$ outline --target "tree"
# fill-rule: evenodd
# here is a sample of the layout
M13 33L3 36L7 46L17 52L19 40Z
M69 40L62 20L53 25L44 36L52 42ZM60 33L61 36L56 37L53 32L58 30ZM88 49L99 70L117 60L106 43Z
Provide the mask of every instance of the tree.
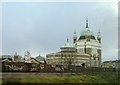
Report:
M63 65L65 66L68 71L72 71L71 70L73 71L75 66L75 58L74 53L68 53L64 54L62 57L61 55L62 59L63 60L61 60Z

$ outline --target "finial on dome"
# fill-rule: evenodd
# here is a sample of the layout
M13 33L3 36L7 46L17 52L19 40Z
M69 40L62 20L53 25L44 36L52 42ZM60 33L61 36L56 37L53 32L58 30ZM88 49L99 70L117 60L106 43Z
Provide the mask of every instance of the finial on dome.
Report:
M98 32L99 34L100 32L100 28Z
M88 17L86 17L86 28L89 28L88 23Z
M76 31L74 31L74 35L76 35Z
M73 39L73 43L75 43L77 39L77 35L75 30L74 32Z
M68 44L69 40L67 37L67 42Z
M77 37L77 34L75 29L73 36L73 37Z
M100 32L100 28L98 32L98 37L100 37L101 33Z

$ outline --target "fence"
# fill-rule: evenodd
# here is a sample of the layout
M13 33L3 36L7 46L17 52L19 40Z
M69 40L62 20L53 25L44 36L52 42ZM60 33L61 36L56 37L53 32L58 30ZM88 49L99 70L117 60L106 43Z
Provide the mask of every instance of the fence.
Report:
M67 69L69 68L64 68L63 66L61 67L62 66L57 66L57 68L59 68L60 69L56 69L56 67L52 67L50 64L34 64L34 65L30 63L29 64L25 63L2 63L2 72L34 72L49 73L54 73L58 72L63 73L69 73L69 72L73 73L88 72L115 72L119 71L120 73L120 68L112 68L98 67L90 67L76 66L71 66L71 68Z

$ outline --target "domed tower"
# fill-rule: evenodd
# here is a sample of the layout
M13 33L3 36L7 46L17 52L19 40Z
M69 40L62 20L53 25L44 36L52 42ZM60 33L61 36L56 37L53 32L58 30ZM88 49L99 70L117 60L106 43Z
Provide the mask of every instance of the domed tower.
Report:
M90 41L90 39L96 40L94 35L92 31L89 29L88 20L87 18L86 22L86 26L84 30L83 28L83 32L82 30L81 35L79 38L79 40L87 39L86 40L86 41Z
M61 52L76 52L76 50L74 44L70 44L69 41L69 39L67 39L67 42L62 46L61 46L60 50L61 48Z
M25 51L24 56L24 62L27 63L31 63L31 55L29 51Z
M19 59L19 57L16 51L13 58L14 61L18 61Z
M73 41L74 45L77 40L76 30L75 32L74 30L73 39Z
M76 42L77 47L76 45L77 51L77 52L87 54L91 55L90 56L90 66L93 67L97 67L101 66L101 40L100 36L96 37L98 38L96 39L92 31L90 30L88 22L88 19L86 19L86 24L85 28L81 31L81 35L80 36Z
M99 30L97 37L97 41L98 40L100 44L101 42L101 35Z
M101 65L101 59L102 51L103 50L99 49L96 51L98 52L98 56L100 60L99 65ZM98 42L99 42L101 48L101 34L99 30L98 32L97 37Z

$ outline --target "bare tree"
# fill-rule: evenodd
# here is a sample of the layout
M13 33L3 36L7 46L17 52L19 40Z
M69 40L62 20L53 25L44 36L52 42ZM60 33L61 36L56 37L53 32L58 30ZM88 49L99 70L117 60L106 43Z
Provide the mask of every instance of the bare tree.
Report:
M61 56L62 58L61 57L62 61L61 59L62 62L61 63L65 66L68 71L71 71L72 70L73 72L74 68L72 67L75 67L75 58L74 53L69 53L69 54Z

